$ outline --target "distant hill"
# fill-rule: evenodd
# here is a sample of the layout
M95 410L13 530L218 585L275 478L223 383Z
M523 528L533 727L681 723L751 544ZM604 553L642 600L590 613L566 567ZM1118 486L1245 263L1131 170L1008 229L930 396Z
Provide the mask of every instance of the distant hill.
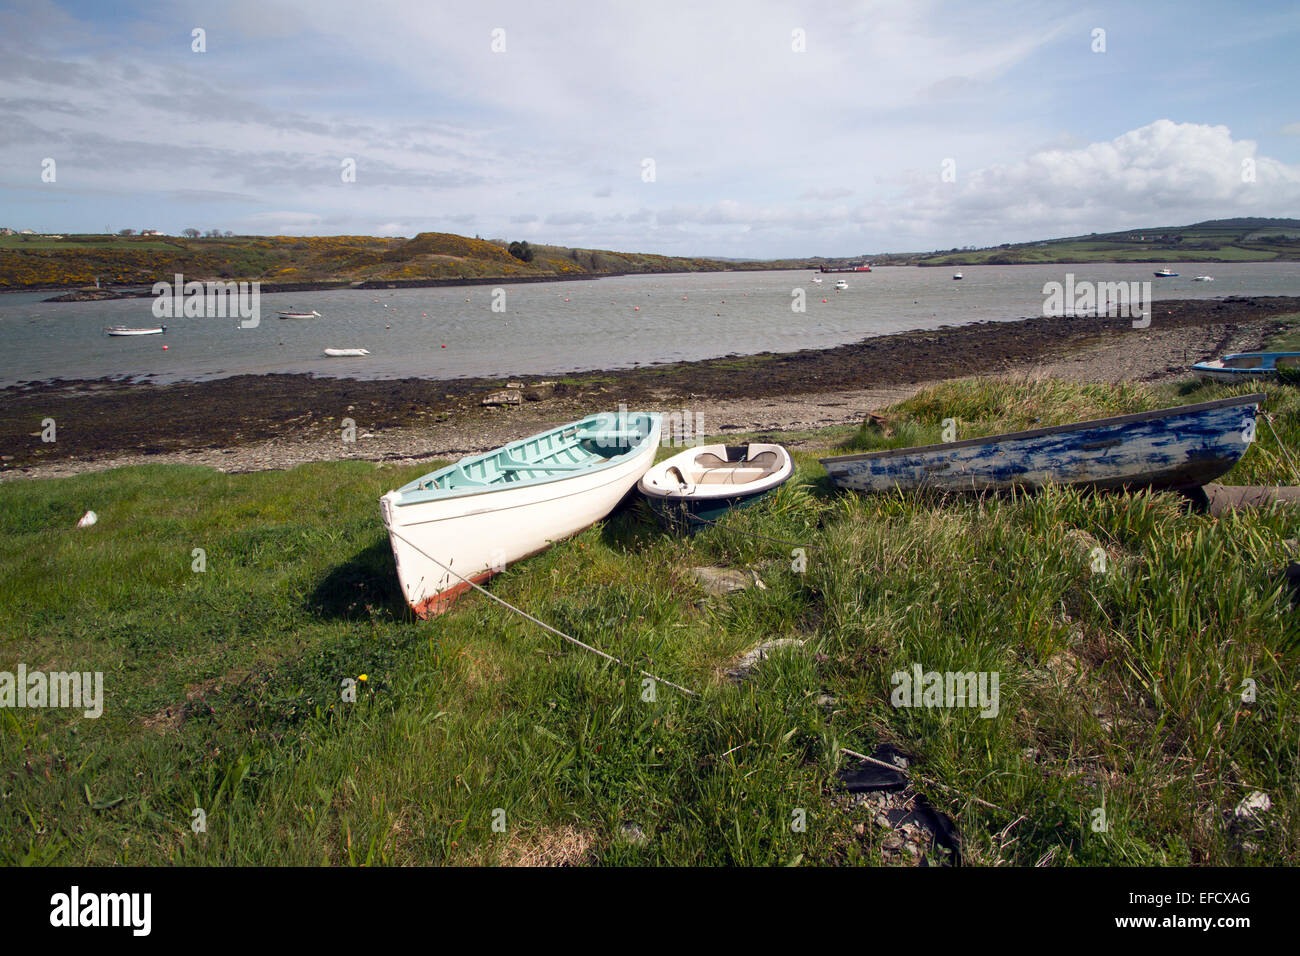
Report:
M950 266L1123 261L1160 263L1300 260L1300 219L1234 218L1181 226L1161 226L971 249L879 254L844 258L815 257L766 260L679 257L537 244L523 249L522 244L430 232L409 239L359 236L297 237L238 236L205 238L101 235L0 235L0 290L53 289L102 284L107 287L148 285L181 273L188 279L258 280L282 286L438 280L581 276L646 273L819 268L868 261L876 265Z
M189 279L259 280L271 283L346 283L432 279L537 277L772 268L771 264L618 252L547 245L529 245L526 258L511 254L508 242L440 233L422 233L408 240L358 236L189 238L161 236L76 235L53 237L34 235L0 236L0 289L43 289L93 285L97 279L106 286L148 285L182 272Z
M1129 229L1115 232L1003 245L982 249L958 249L902 256L912 264L941 266L986 264L995 265L1104 261L1123 261L1160 263L1184 261L1226 262L1255 261L1300 261L1300 219L1237 218L1208 221L1186 226L1160 226ZM891 255L872 259L882 264L900 257Z

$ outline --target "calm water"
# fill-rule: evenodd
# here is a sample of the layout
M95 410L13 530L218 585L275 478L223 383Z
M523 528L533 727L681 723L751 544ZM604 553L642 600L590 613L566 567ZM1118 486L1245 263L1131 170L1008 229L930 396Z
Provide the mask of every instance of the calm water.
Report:
M850 289L836 293L833 274L815 285L807 271L646 276L501 286L507 291L505 313L492 313L492 287L292 293L261 296L261 325L242 330L230 319L178 318L165 320L167 335L132 338L107 337L105 325L153 326L152 299L62 304L40 302L51 293L0 294L0 385L57 378L87 379L110 375L150 376L156 381L204 379L244 373L304 372L362 378L492 376L557 373L753 353L833 346L884 333L988 320L1009 320L1042 313L1044 284L1073 272L1076 282L1152 281L1154 298L1211 298L1232 295L1300 295L1300 263L1179 264L1180 279L1152 279L1152 264L994 267L962 267L963 281L953 281L951 269L893 267L845 277ZM364 347L369 357L333 359L322 356L325 347ZM322 319L279 320L280 309L318 310ZM806 290L807 312L791 312L792 289ZM1192 282L1192 275L1213 274L1214 283Z

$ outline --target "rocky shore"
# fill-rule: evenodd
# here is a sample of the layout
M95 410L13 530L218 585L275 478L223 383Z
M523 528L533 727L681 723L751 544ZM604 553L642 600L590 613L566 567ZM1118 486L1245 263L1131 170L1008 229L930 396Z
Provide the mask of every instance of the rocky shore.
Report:
M57 476L145 462L184 462L240 471L290 467L308 461L348 458L402 462L454 457L495 447L510 439L617 404L670 412L690 412L704 433L792 431L859 422L865 414L905 397L927 383L951 377L1009 373L1056 376L1079 381L1153 381L1185 375L1191 363L1223 352L1256 348L1285 323L1277 317L1300 312L1300 297L1230 297L1226 299L1159 302L1149 329L1134 329L1127 318L1036 318L882 336L841 347L578 374L540 387L541 377L517 376L521 394L518 404L485 406L482 401L508 383L499 379L411 379L367 381L292 375L238 376L219 380L158 386L111 379L31 384L0 390L0 479ZM55 419L57 442L42 442L42 421ZM345 418L355 423L355 441L343 441Z

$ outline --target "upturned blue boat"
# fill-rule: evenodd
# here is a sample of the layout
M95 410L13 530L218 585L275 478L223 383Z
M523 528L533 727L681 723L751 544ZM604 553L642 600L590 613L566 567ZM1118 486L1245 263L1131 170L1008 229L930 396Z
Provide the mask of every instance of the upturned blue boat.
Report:
M1267 396L1255 394L1122 416L926 446L886 450L821 459L831 480L841 488L872 492L927 489L954 492L980 492L1056 485L1101 488L1154 488L1181 489L1198 487L1225 474L1241 457L1254 438L1258 408Z

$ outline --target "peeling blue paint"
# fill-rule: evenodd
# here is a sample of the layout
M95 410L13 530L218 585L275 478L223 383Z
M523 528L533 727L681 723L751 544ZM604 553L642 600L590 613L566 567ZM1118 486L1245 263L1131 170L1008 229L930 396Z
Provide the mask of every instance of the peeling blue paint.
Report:
M1264 395L1252 395L1146 413L952 443L828 458L821 461L832 481L841 488L865 491L929 489L967 492L1041 487L1048 484L1079 485L1104 488L1148 486L1166 488L1196 487L1220 477L1240 459L1254 436L1256 413Z

